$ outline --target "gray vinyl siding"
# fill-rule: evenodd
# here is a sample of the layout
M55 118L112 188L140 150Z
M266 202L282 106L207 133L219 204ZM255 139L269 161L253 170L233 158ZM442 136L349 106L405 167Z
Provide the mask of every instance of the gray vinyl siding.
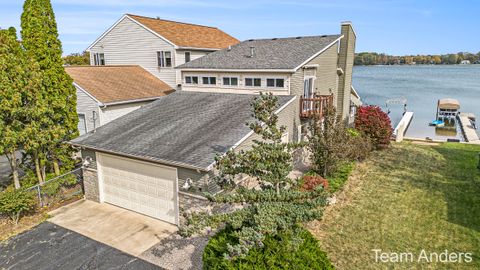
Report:
M79 89L76 86L77 104L77 113L80 114L84 114L86 120L87 132L93 131L94 127L94 126L98 128L100 126L99 115L99 110L98 103L92 98L83 91ZM95 126L94 124L93 119L93 112L95 112L96 116Z
M289 138L289 142L293 142L297 141L298 137L298 127L301 123L300 124L299 111L299 96L288 105L288 106L278 113L278 126L285 126L288 133ZM235 148L235 151L247 150L251 148L254 140L261 140L261 136L256 134L252 134L243 142Z
M335 101L336 102L338 94L338 77L337 73L338 57L338 42L310 61L305 65L319 65L316 69L316 76L314 88L314 92L323 95L327 95L333 93ZM307 69L300 68L292 75L291 82L291 94L299 97L303 96L304 86L304 76L311 72Z
M173 66L175 66L175 51L174 46L144 28L126 16L122 21L121 21L108 33L91 48L91 55L97 52L103 52L105 55L105 61L106 65L139 65L172 87L175 87L176 77L176 72L174 67L162 68L158 68L157 55L157 51L171 51L173 59Z
M216 193L220 191L220 187L216 183L215 178L215 174L214 170L208 171L208 172L189 169L181 167L178 167L178 183L180 191L186 191L181 189L181 188L189 177L192 181L194 189L190 192L197 193L201 193L205 192Z

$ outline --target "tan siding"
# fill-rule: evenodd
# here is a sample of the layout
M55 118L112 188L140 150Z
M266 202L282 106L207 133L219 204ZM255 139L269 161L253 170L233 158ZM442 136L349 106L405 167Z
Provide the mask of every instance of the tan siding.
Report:
M337 73L338 51L338 42L307 63L306 65L319 65L313 71L316 76L314 90L317 93L321 95L326 95L333 93L336 100L338 93L338 77ZM312 71L301 68L292 75L291 84L291 92L299 97L303 96L304 78L305 75L310 75Z
M99 110L98 103L84 92L76 87L77 105L77 113L80 114L84 114L86 119L87 132L93 131L94 127L93 116L93 112L95 112L96 116L95 127L99 127L100 123L99 118Z
M278 113L278 126L285 126L288 133L290 142L297 140L297 129L300 124L299 113L299 101L298 97L288 105L288 106ZM254 140L261 140L260 136L256 134L253 134L250 136L235 149L235 151L247 150L252 147Z
M353 67L355 47L356 38L352 27L348 24L342 24L342 33L344 37L341 42L338 65L343 69L344 73L339 79L339 97L337 103L337 107L341 109L342 117L346 118L349 114L350 104L350 98L352 78Z
M182 71L182 79L186 76L199 76L199 85L188 85L182 82L182 90L188 91L211 92L233 93L242 94L257 94L260 92L271 92L277 95L289 95L290 73L262 73L228 72L206 72ZM272 88L266 87L266 78L280 78L284 79L284 88ZM262 79L262 87L245 87L245 78L249 77ZM217 78L217 84L212 86L208 85L201 85L201 76L213 76ZM239 79L238 86L223 86L223 77L236 77Z

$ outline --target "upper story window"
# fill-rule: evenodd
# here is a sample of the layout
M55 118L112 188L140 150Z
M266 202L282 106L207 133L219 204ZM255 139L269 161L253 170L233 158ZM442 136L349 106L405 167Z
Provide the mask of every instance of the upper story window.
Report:
M236 77L223 77L223 85L226 86L238 86L238 78Z
M198 77L196 76L186 76L185 79L185 83L188 84L198 84Z
M96 53L92 56L94 56L94 65L98 65L97 66L101 65L105 65L105 60L104 53Z
M202 83L205 85L216 85L216 77L202 77Z
M256 87L261 87L261 78L245 78L245 86Z
M169 51L158 51L157 54L158 62L158 66L161 67L172 67L172 53Z
M284 87L284 79L280 79L276 78L277 79L271 78L267 78L267 87L271 87L282 88Z
M192 61L191 60L191 52L185 52L184 57L185 55L185 63Z

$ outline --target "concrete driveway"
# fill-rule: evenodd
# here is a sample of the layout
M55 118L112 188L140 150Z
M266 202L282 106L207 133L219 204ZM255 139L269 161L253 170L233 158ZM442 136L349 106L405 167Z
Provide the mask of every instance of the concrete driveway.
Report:
M40 270L63 269L143 269L147 270L154 269L161 269L160 267L120 251L116 249L69 230L61 227L49 222L45 222L30 230L14 237L5 243L0 243L0 269L31 269Z
M153 218L104 203L101 204L85 200L81 200L48 213L53 216L48 221L52 223L85 236L134 256L137 256L158 243L163 239L169 237L177 231L177 227L168 223Z

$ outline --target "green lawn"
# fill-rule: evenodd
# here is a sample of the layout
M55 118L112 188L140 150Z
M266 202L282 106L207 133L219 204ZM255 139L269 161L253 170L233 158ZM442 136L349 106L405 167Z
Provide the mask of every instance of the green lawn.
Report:
M312 231L320 240L323 247L337 269L480 269L480 172L477 168L480 146L459 144L419 145L409 143L393 144L390 149L373 153L372 157L357 166L344 188L337 196L337 203L327 208L322 221L308 224ZM468 252L473 253L473 261L469 263L418 263L417 259L422 249L428 252ZM372 249L380 249L384 252L413 253L415 263L385 263L375 262L375 253ZM410 257L405 257L405 261L409 261Z

